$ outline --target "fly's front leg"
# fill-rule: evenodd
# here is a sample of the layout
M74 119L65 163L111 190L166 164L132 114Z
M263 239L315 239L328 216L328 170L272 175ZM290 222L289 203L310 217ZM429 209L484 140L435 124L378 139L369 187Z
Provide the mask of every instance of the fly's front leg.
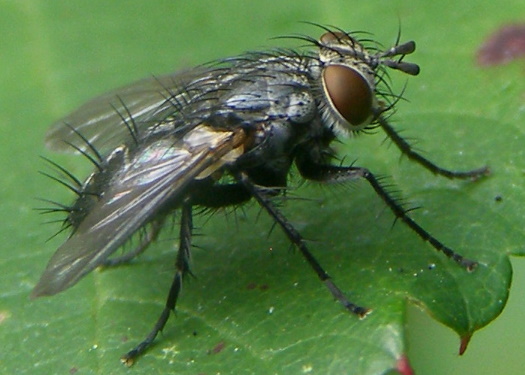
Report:
M331 293L347 310L363 318L369 311L369 309L359 306L349 301L344 294L331 279L330 277L311 253L307 247L305 242L302 236L273 204L264 189L253 184L245 174L240 174L237 177L250 193L257 201L279 225L292 243L298 248L305 259Z
M362 178L366 179L375 191L387 205L397 218L401 220L406 224L425 241L429 242L437 251L440 251L460 265L470 271L471 271L477 266L477 262L467 259L442 243L408 216L406 211L388 192L371 172L365 168L355 167L342 167L327 165L321 165L313 163L307 163L303 162L297 165L301 173L305 178L321 182L343 182Z
M176 271L168 296L165 306L154 327L145 339L133 349L127 353L121 358L122 362L128 366L132 365L137 357L141 355L152 343L156 337L163 329L169 317L170 312L174 311L178 297L182 287L183 278L190 272L189 266L192 232L192 208L190 203L183 203L182 207L179 242L179 248L176 261Z
M393 141L403 154L407 156L410 159L418 163L428 170L435 174L441 175L448 178L470 179L476 179L490 173L490 169L486 166L476 169L468 171L455 171L446 169L438 166L418 153L414 151L411 145L402 137L398 134L392 126L388 123L386 119L380 116L378 122L389 138Z

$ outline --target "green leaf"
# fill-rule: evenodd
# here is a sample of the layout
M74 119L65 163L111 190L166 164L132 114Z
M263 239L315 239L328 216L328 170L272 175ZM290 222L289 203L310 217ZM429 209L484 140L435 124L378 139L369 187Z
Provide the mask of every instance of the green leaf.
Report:
M186 282L176 313L153 346L133 367L133 374L246 374L382 374L396 369L408 356L419 374L459 373L449 362L475 373L509 373L513 361L520 367L520 346L505 349L507 356L475 354L500 338L503 330L492 331L493 337L474 333L497 317L507 302L512 268L507 255L524 253L523 167L523 60L501 67L482 69L475 65L475 52L487 35L522 12L519 1L479 2L369 2L327 1L320 2L170 1L40 1L0 2L0 31L2 36L1 145L1 199L0 326L3 348L0 355L0 374L117 374L130 372L117 359L146 336L162 309L172 279L177 230L169 231L145 254L125 267L93 272L73 288L57 296L29 301L28 296L46 262L64 238L60 235L45 242L59 227L42 224L33 207L41 206L34 196L64 202L68 194L36 172L44 168L37 155L51 157L79 175L88 173L81 157L54 155L42 147L47 126L90 97L148 75L160 74L266 46L295 46L294 41L270 40L274 36L302 33L317 37L320 30L298 22L303 20L372 32L383 45L393 44L400 22L403 40L415 39L419 48L409 60L421 64L422 74L409 78L405 96L410 102L400 101L392 120L405 137L414 138L427 157L448 169L467 169L489 164L494 174L479 181L447 181L400 157L398 149L384 145L381 133L349 139L336 146L340 154L380 175L387 175L411 207L423 207L410 213L417 222L454 250L481 263L478 269L470 274L422 241L401 222L392 227L393 216L365 182L328 188L309 183L296 188L281 209L306 238L313 253L351 300L374 310L363 321L348 314L329 294L279 230L270 231L273 223L252 204L231 214L199 217L192 268L197 277ZM460 342L448 332L439 357L432 346L434 327L407 307L414 304L464 338L474 335L466 358L455 359ZM392 71L393 87L400 92L407 77ZM411 352L407 352L407 323L413 338ZM519 330L514 327L509 340L516 341Z

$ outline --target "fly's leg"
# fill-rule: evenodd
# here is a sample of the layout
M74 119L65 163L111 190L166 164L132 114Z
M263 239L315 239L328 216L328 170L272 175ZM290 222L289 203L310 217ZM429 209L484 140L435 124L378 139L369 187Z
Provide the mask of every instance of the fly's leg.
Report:
M197 188L192 190L191 199L191 204L202 206L209 208L219 208L238 205L248 201L252 198L249 193L243 185L238 183L233 183L229 184L217 185L208 186L202 189Z
M448 178L470 179L476 179L490 173L490 169L486 166L476 169L468 171L455 171L446 169L438 166L418 153L414 151L410 143L400 136L390 124L383 117L379 117L378 122L389 138L393 141L403 154L407 156L410 159L418 163L428 170L435 174L441 175Z
M251 198L250 194L242 184L229 184L225 185L196 186L189 201L183 203L182 208L179 241L179 248L176 261L176 273L169 292L165 307L153 328L146 338L133 349L120 358L125 365L130 366L134 363L135 359L139 356L152 344L159 332L162 331L168 320L171 311L174 311L182 286L182 282L185 276L190 272L189 267L192 233L192 205L199 205L211 208L217 208L239 204L243 203ZM164 220L152 223L155 236L150 238L148 242L144 241L146 247L150 242L154 240L161 228Z
M146 232L145 236L141 240L139 244L132 250L121 256L105 260L101 266L108 267L112 267L121 265L128 262L145 251L151 243L155 241L159 234L163 226L165 220L164 218L159 220L154 220L150 225Z
M130 366L134 363L135 359L143 353L152 343L156 337L163 329L169 317L171 311L174 311L178 297L182 287L183 278L190 272L189 267L192 231L192 208L190 204L184 203L182 207L179 246L176 262L176 271L168 296L165 306L154 327L145 339L133 349L124 355L121 360L125 365Z
M369 311L369 309L359 306L349 301L341 290L337 286L308 249L303 238L300 234L287 220L284 216L272 203L270 199L263 189L254 185L246 175L243 174L237 177L240 181L257 201L261 207L265 209L272 218L279 224L290 241L298 248L305 259L334 297L349 311L363 318Z
M192 194L191 201L192 205L198 205L210 208L217 208L244 203L251 198L249 194L243 186L239 184L229 184L225 185L218 185L210 186L205 189L196 188ZM153 221L147 231L145 236L137 246L136 248L119 257L108 259L101 265L107 267L111 267L120 265L128 262L146 250L150 244L156 240L165 222L165 216L161 219Z
M366 179L375 191L387 205L397 218L401 220L411 229L438 251L442 252L457 263L471 272L477 266L477 262L468 259L464 257L445 245L433 236L408 216L406 211L388 192L374 175L365 168L355 167L342 167L327 165L309 164L303 163L298 165L301 173L305 178L322 182L343 182L362 178Z

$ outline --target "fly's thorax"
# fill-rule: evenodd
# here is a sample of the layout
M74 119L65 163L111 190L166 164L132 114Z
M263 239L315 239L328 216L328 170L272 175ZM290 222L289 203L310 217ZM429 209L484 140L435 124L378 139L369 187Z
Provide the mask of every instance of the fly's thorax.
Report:
M262 54L252 53L230 60L231 65L226 74L221 67L219 75L210 74L210 80L217 80L214 84L205 85L204 90L210 90L203 95L210 96L215 104L210 107L214 115L218 115L228 118L232 117L237 118L239 122L255 124L277 121L287 121L302 124L310 122L315 116L317 111L315 101L311 91L311 87L309 78L310 74L304 59L299 56L289 56L282 54Z

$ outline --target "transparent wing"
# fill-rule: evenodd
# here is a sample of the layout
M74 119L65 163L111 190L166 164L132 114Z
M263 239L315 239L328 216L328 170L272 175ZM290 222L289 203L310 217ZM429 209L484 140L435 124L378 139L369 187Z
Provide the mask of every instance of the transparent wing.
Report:
M191 181L209 176L224 164L234 160L243 152L244 133L240 130L234 131L221 131L201 124L189 132L181 139L174 142L173 138L165 138L153 143L136 154L115 176L108 189L68 240L58 249L49 262L39 282L33 291L32 297L55 294L70 287L86 274L98 266L123 244L141 227L153 219L166 202L174 200Z
M87 147L86 143L77 133L82 134L94 147L102 152L110 150L126 142L132 136L126 124L134 123L139 127L149 127L152 120L165 117L169 113L174 111L174 98L185 91L191 82L207 72L207 68L196 68L191 70L180 72L158 77L150 77L120 88L97 97L89 101L65 117L54 123L47 132L45 142L48 148L58 151L74 151L71 144L85 151Z

